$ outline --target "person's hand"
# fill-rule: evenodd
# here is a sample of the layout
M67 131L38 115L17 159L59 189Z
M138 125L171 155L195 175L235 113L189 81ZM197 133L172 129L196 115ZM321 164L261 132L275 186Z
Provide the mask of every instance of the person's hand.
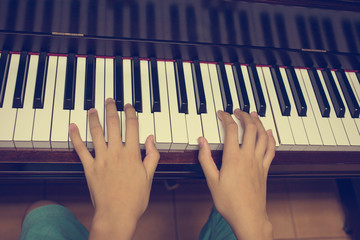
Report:
M271 130L266 131L263 126L256 112L249 114L238 109L234 113L236 117L240 120L244 131L242 144L239 148L238 139L238 127L231 115L225 112L219 111L218 115L224 127L225 136L221 170L219 172L212 158L210 148L205 138L199 137L199 160L202 167L217 210L227 221L233 230L238 239L272 239L272 226L268 218L266 210L266 185L269 167L275 155L275 141L273 136Z
M72 123L69 127L69 131L70 137L76 151L80 158L83 165L92 201L95 208L95 213L92 226L90 233L90 238L108 239L112 238L117 239L130 239L135 230L137 222L148 206L150 192L153 178L160 156L154 144L154 138L152 135L148 137L145 144L146 156L142 162L139 143L138 122L135 110L130 104L125 105L126 123L126 144L122 143L120 127L120 123L114 100L107 98L106 105L106 119L108 138L108 144L106 144L103 133L103 129L100 124L98 115L95 109L89 109L89 125L95 151L95 158L92 157L79 135L79 131L76 125Z

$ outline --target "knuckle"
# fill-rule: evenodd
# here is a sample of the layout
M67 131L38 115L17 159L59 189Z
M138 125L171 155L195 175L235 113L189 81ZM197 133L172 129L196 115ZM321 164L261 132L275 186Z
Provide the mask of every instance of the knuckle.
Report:
M111 125L119 125L120 123L120 121L117 115L112 115L108 117L107 120L108 124Z
M261 134L258 136L259 140L259 141L264 142L268 143L266 142L268 142L268 138L269 138L267 134Z
M233 132L237 133L238 129L238 126L234 121L227 124L227 129L229 132Z
M248 131L255 132L257 131L257 127L255 123L253 122L249 122L251 123L246 124L246 126L245 126Z

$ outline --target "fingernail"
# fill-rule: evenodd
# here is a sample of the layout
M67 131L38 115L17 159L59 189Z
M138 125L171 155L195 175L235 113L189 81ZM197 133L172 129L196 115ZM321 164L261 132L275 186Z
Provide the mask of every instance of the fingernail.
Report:
M97 110L95 108L91 108L88 112L89 114L93 114L97 113Z
M269 128L268 133L271 137L273 137L273 133L271 129L270 130Z
M110 98L106 99L106 104L115 102L114 99Z
M220 119L221 121L221 116L223 112L222 110L218 110L217 113L217 115Z
M237 107L234 111L234 114L239 115L241 112L242 111L238 108Z
M128 105L127 103L124 107L124 110L132 106L129 102Z
M69 130L72 131L76 129L76 127L75 123L71 123L69 126Z
M201 137L199 137L198 140L199 147L202 147L203 143L203 138Z
M256 113L258 112L253 111L255 112L251 112L251 116L257 118L259 118L258 114Z

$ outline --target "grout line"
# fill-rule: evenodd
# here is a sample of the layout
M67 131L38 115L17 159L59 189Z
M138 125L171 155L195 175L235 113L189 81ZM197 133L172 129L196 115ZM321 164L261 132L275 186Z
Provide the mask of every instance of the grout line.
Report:
M172 193L173 210L174 221L175 225L174 228L175 226L175 239L178 240L179 240L178 227L177 217L176 210L176 195L175 191L176 191L175 189L171 191Z
M289 183L286 179L286 193L289 205L291 216L291 221L293 226L295 237L295 239L298 239L298 235L296 226L294 217L293 212L292 205L290 197Z

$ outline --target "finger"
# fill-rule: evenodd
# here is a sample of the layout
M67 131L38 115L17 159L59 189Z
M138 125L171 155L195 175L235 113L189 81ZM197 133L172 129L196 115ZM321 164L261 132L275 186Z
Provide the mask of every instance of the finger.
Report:
M158 164L160 157L160 155L155 145L154 141L154 137L153 135L149 135L145 143L146 156L143 163L149 177L149 179L153 179L154 173Z
M139 148L139 132L138 121L135 110L130 104L126 104L125 108L126 122L126 145L129 146L133 146L137 148Z
M235 116L239 119L243 127L244 131L242 144L242 148L243 148L250 152L254 152L255 148L256 138L257 128L251 116L247 113L238 109L237 108L234 112Z
M273 135L273 134L271 129L267 131L268 137L268 142L266 152L263 159L264 159L263 163L264 169L265 167L266 173L267 173L269 169L273 159L275 155L275 139Z
M221 111L218 111L218 116L221 121L224 128L225 137L224 138L224 152L231 152L239 147L238 136L238 126L229 113Z
M207 181L208 185L210 189L217 183L219 176L219 171L211 155L211 152L210 147L207 141L204 137L200 137L198 140L199 144L199 152L198 156L200 164L202 168Z
M87 148L83 142L80 135L78 127L73 123L72 122L69 126L69 132L70 138L75 150L79 157L83 165L85 171L93 161L93 157L92 156L89 152Z
M106 101L106 124L107 128L108 142L109 146L121 147L122 145L121 134L120 121L114 99L108 98Z
M254 113L251 113L251 117L252 117L256 125L257 129L257 134L256 147L255 154L258 159L262 159L264 155L267 148L268 142L268 135L257 113L256 112L252 112Z
M96 110L96 109L93 108L88 111L89 117L89 126L92 139L95 151L95 154L101 154L106 151L106 145L103 132L103 129L100 123L98 114Z

